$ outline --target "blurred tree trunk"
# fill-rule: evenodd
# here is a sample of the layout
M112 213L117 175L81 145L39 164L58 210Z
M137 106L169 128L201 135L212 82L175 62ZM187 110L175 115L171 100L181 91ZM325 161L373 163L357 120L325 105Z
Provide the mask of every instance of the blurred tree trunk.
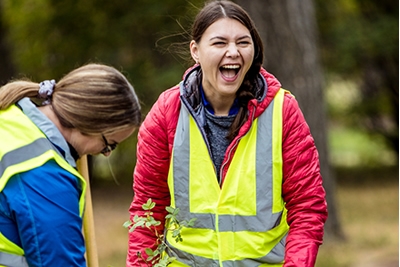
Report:
M255 23L263 40L265 54L264 65L266 69L277 77L282 82L282 87L292 92L296 97L312 132L320 156L321 172L326 190L329 214L325 229L327 236L342 238L343 234L339 220L335 198L335 178L329 160L329 153L327 143L327 120L323 90L323 76L318 53L316 20L314 12L314 3L310 0L282 0L278 1L270 0L237 0L236 2L249 12Z
M1 61L0 68L0 86L1 86L8 82L15 74L15 69L12 63L11 58L10 50L9 49L8 44L6 41L6 28L3 22L3 5L1 1L0 2L0 57Z

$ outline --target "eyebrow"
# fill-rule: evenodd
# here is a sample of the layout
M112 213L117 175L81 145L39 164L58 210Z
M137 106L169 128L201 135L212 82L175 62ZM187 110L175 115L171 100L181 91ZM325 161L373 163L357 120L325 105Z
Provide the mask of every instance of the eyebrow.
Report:
M209 39L209 41L211 41L215 39L218 39L227 40L227 38L220 36L216 36ZM242 36L237 39L238 40L247 39L251 39L251 36L247 35L243 36Z

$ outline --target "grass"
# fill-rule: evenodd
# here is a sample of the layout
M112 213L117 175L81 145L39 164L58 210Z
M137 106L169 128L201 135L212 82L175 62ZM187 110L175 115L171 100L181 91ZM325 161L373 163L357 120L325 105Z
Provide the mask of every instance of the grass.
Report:
M383 170L371 170L367 169L356 171L342 171L338 173L338 177L339 183L336 197L340 219L346 239L342 241L338 240L326 240L320 249L316 266L321 267L390 267L399 266L399 193L398 172L398 168L387 168Z
M99 267L106 267L110 266L115 267L124 267L128 243L128 233L127 229L123 227L123 223L129 219L128 209L132 199L132 189L128 186L118 186L114 184L96 187L92 189L93 206L95 225L95 232L97 244L97 250L99 261Z

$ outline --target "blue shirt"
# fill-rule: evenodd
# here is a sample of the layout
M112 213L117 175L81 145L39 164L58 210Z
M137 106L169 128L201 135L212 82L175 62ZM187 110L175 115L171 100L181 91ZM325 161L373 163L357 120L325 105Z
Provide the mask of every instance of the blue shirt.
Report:
M81 187L79 179L69 172L60 167L55 161L49 161L40 167L12 176L0 194L0 232L7 238L24 249L26 259L30 267L65 266L86 266L84 238L82 232L82 219L79 215L79 201L81 193ZM27 116L44 132L51 142L53 142L60 152L72 166L76 166L67 143L53 123L46 117L30 102L20 101L20 105Z

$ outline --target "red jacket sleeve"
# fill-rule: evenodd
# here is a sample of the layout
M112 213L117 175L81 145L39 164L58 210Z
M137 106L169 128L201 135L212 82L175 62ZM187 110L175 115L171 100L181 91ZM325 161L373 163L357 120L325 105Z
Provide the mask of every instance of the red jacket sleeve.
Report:
M168 114L168 110L175 113L176 107L171 107L171 102L176 104L177 100L166 99L166 93L163 93L147 115L138 132L137 160L134 172L134 182L133 184L134 198L129 210L131 221L135 215L143 215L144 213L142 206L150 197L157 205L152 209L155 220L161 221L161 225L156 229L159 233L163 234L165 217L167 213L165 207L170 205L170 196L167 181L168 172L173 139L174 134L170 134L169 131L174 130L173 122L176 114ZM147 248L155 249L157 240L154 232L146 228L137 227L135 231L129 233L129 242L126 266L146 266L142 259L138 258L138 252L141 252L143 258L147 258L147 254L143 251Z
M290 228L286 243L285 262L284 267L314 267L319 246L322 243L324 224L327 218L327 205L325 199L325 191L322 184L318 154L308 126L300 109L297 102L292 95L286 93L283 114L283 142L282 146L283 160L283 196L288 212L287 220Z

